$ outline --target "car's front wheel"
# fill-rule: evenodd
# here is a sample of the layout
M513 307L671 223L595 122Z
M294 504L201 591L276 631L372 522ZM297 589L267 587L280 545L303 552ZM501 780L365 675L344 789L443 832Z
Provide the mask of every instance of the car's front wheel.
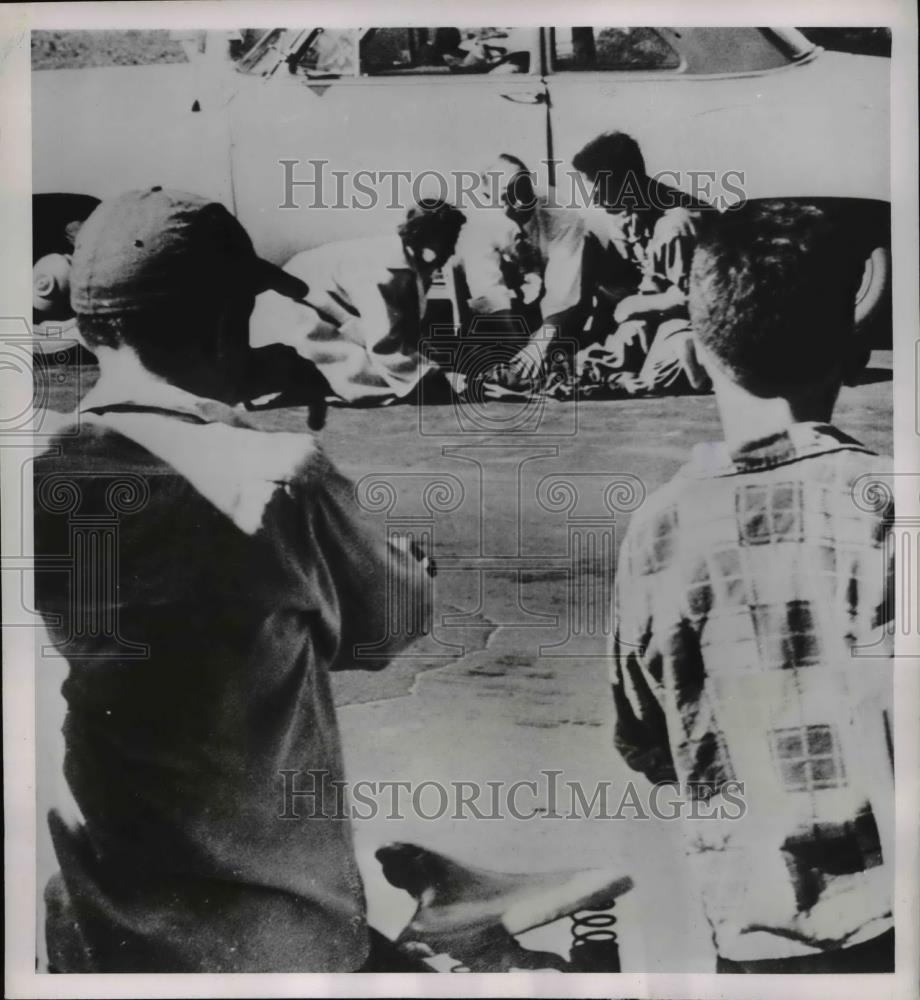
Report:
M865 262L863 277L856 295L855 322L857 333L861 338L866 337L872 342L876 343L876 336L884 333L883 326L889 317L891 285L891 251L885 246L877 246L871 250Z

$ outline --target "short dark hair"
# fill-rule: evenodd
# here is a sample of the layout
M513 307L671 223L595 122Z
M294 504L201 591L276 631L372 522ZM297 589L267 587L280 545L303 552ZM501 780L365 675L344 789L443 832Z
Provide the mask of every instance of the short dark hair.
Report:
M449 247L452 253L460 232L466 220L466 216L458 208L438 199L422 199L408 210L406 218L398 228L399 235L404 244L416 254L423 249L435 243L443 247Z
M152 308L111 314L77 314L77 326L89 349L100 347L118 348L123 345L129 346L141 353L158 341L182 342L186 324L182 323L183 334L177 330L177 316L174 310Z
M746 203L721 215L710 214L700 232L690 272L689 312L695 336L739 385L761 396L785 395L844 376L854 351L854 309L862 261L825 211L816 205L792 201L771 200Z
M631 135L618 131L609 131L599 135L590 141L575 154L572 163L575 168L593 181L601 174L610 174L621 183L629 174L643 181L647 177L645 162L638 143Z
M643 194L648 184L645 161L638 143L631 135L618 131L609 131L599 135L587 143L573 158L573 167L598 186L602 204L608 208L647 208L646 199Z
M163 376L181 369L187 358L217 349L218 330L215 308L204 298L193 300L187 300L105 315L76 313L78 330L90 352L99 347L118 348L123 345L133 348L146 368Z
M520 212L530 212L535 209L537 202L537 197L534 174L528 168L522 159L512 154L506 153L501 153L498 158L510 164L516 171L508 184L505 194L509 207Z
M106 315L84 314L77 314L76 318L79 332L87 347L91 350L98 347L116 348L131 341L130 320L127 314Z

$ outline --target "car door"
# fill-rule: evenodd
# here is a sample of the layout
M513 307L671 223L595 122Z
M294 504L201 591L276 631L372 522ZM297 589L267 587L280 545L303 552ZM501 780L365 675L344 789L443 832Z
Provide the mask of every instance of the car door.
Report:
M865 273L856 300L856 327L868 342L890 343L889 108L889 60L822 51L795 29L731 28L592 28L546 28L545 35L553 156L568 162L582 145L601 132L616 129L634 135L642 149L649 174L723 209L745 198L784 197L818 199L838 214L846 236L866 257ZM557 198L584 201L585 185L579 188L564 161L556 171Z
M865 57L849 71L793 29L723 28L592 28L547 28L546 39L554 155L567 162L584 143L604 130L618 129L637 138L650 173L690 193L729 206L741 197L795 197L812 196L887 199L887 68L884 60Z
M679 169L682 177L662 178L686 189L686 172L711 168L710 150L688 135L688 122L714 95L700 90L699 82L683 78L687 68L681 53L663 31L654 28L558 27L546 29L547 62L549 69L553 155L561 161L556 173L557 193L561 199L572 194L571 158L587 141L602 132L614 129L626 132L638 140L650 173Z
M221 58L221 49L226 50L225 32L207 32L207 49L192 62L159 63L44 70L32 74L33 193L73 193L103 198L154 185L191 191L230 203L227 121L224 108L233 74L230 62ZM219 93L226 82L227 94Z
M244 62L232 110L234 199L237 212L262 252L276 260L327 241L394 231L413 195L456 197L458 183L465 184L498 153L509 152L535 164L545 157L547 138L546 88L541 74L539 29L463 28L372 28L278 33Z

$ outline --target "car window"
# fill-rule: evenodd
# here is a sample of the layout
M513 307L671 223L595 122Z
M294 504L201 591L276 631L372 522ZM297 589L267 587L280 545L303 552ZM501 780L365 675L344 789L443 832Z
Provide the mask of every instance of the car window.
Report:
M323 76L353 76L355 72L357 31L353 29L331 29L321 28L316 30L309 42L297 53L296 64L296 72L312 77Z
M242 72L251 73L262 76L269 75L277 68L278 64L299 33L291 29L279 29L275 28L264 32L254 43L240 61L238 68Z
M527 73L530 68L529 32L518 29L489 27L473 28L440 27L414 28L370 28L361 40L360 49L361 74L367 76Z
M241 58L238 67L240 71L266 77L281 72L310 79L319 78L323 79L355 76L356 69L356 50L358 35L358 29L311 28L307 29L274 29L264 32Z
M570 27L552 29L554 71L586 71L676 69L681 65L680 57L659 32L651 28Z

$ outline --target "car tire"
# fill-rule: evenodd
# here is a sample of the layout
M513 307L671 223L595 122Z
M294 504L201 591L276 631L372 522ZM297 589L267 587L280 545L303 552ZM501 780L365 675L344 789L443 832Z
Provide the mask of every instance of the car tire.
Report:
M876 338L884 332L883 328L890 315L891 277L891 252L886 246L875 246L867 256L863 278L856 297L855 324L857 335L871 346L875 346L877 342Z
M67 224L73 221L84 221L99 204L99 199L88 195L61 193L32 195L33 263L51 253L72 253L72 246L66 232Z
M67 232L68 223L85 221L99 203L99 199L88 195L65 193L33 194L32 203L32 243L33 265L48 254L71 254L73 249L71 239ZM71 313L52 320L32 312L33 352L55 358L60 364L95 364L95 357L83 344Z

